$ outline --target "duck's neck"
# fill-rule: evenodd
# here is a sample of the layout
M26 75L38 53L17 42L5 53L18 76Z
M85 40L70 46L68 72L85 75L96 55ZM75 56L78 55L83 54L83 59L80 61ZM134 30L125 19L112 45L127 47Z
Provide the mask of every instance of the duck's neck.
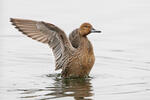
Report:
M88 39L87 36L81 36L80 38L80 42L79 47L80 49L85 50L89 52L93 52L93 47L91 43Z
M89 41L87 37L88 36L80 36L80 42L79 47L81 48L87 45L85 44Z

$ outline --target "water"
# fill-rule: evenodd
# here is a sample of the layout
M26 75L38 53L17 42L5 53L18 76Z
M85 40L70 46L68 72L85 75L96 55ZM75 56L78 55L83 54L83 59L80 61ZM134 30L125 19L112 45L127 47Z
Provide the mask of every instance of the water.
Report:
M66 100L77 99L75 100L83 99L88 100L93 99L97 99L102 98L106 100L111 98L112 99L130 99L128 98L135 99L141 99L148 100L150 92L150 70L149 66L150 66L149 60L148 51L145 51L145 55L139 53L140 47L137 51L133 49L134 51L122 48L126 46L120 46L116 49L106 46L110 44L114 46L120 44L113 40L104 38L103 35L99 40L93 36L89 38L93 41L96 57L96 62L93 68L89 78L85 79L72 79L64 80L60 78L59 73L54 71L54 58L51 51L48 46L41 43L37 43L37 42L27 38L27 37L18 36L8 37L9 36L4 36L0 38L5 46L1 47L1 62L2 66L1 67L0 90L0 94L1 100L16 100L41 100L58 99L62 100L62 99ZM101 45L99 49L94 45ZM143 47L149 49L148 46Z
M150 2L147 0L115 0L111 1L103 0L96 0L94 1L86 0L86 6L83 0L75 0L77 1L70 0L60 1L56 0L51 2L49 0L41 1L30 0L30 2L15 0L11 1L9 0L3 0L1 21L0 25L2 29L0 35L0 100L49 100L53 99L62 100L110 100L150 100L150 38L149 32L150 20L149 21L150 13ZM95 28L102 30L103 34L92 34L88 36L93 45L96 58L96 61L89 78L83 79L61 79L60 75L60 71L54 71L54 58L51 49L45 44L40 43L20 34L17 30L12 27L9 22L10 17L28 18L29 19L43 20L54 23L64 29L67 34L72 30L77 27L84 21L89 21L93 24ZM87 9L80 9L85 8Z

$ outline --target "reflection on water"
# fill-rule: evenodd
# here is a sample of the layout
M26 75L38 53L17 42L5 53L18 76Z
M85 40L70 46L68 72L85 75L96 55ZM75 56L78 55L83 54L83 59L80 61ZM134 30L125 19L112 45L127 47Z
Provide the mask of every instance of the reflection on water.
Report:
M58 100L81 100L85 99L104 100L150 100L150 32L149 28L150 24L150 0L108 0L95 0L94 2L91 0L81 0L43 0L36 0L36 5L34 0L30 0L30 2L19 0L2 0L2 16L0 26L2 32L0 32L0 100L51 100L49 99ZM104 33L100 35L94 34L89 35L89 38L93 45L96 58L95 64L89 76L94 76L94 78L80 79L62 79L56 74L47 75L54 72L54 57L50 49L47 45L38 42L21 35L9 22L9 17L15 17L39 20L41 20L55 24L62 28L67 33L69 33L82 22L89 21L97 28L99 28ZM92 14L88 13L92 11Z
M90 81L92 78L69 79L62 79L60 76L60 74L51 74L46 76L50 77L48 78L53 78L53 82L55 82L51 84L54 86L50 86L43 88L45 89L17 89L17 91L21 91L21 94L25 95L26 94L28 95L26 96L22 96L19 98L31 98L29 99L34 98L32 99L37 98L43 97L42 98L37 100L46 100L59 98L66 97L72 97L76 100L93 100L89 97L93 96L92 83L91 85ZM35 95L38 93L36 92L41 92L40 95ZM42 94L43 91L43 96Z
M150 76L149 57L146 53L140 56L135 52L133 53L127 49L106 48L102 43L98 41L92 44L102 45L104 49L101 49L99 53L99 48L95 48L96 56L96 62L89 76L93 76L92 78L78 79L62 79L59 74L49 74L54 72L54 60L53 56L49 50L49 48L44 45L37 44L36 41L31 44L32 40L26 40L26 38L20 37L5 37L0 39L6 42L4 47L0 47L2 52L0 52L1 58L0 62L4 62L1 68L3 73L0 74L4 75L0 78L0 100L48 100L52 99L69 100L90 100L92 99L99 100L100 97L104 100L108 100L112 97L110 96L124 98L128 97L126 100L130 100L128 98L132 98L131 100L137 100L137 98L145 96L145 97L149 96L150 90L150 80L149 82ZM110 40L108 42L104 40L105 44L109 44ZM22 43L17 42L22 40ZM10 43L14 44L16 45L10 45ZM116 100L115 98L110 100ZM147 46L147 44L145 48L149 46ZM125 95L130 95L128 96ZM150 99L145 99L148 100Z

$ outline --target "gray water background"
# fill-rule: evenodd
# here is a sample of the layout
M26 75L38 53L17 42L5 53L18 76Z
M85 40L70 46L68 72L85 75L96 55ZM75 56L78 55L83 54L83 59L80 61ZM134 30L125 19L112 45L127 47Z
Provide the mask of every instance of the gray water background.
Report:
M66 100L78 100L82 99L107 100L150 100L150 0L27 0L1 0L0 3L0 42L0 100L47 100L51 99ZM90 74L91 78L83 80L63 80L58 77L57 76L60 71L54 72L54 58L50 48L46 45L33 40L23 35L19 32L10 24L9 19L10 17L17 18L21 18L37 20L41 20L52 23L60 27L68 34L74 29L84 22L89 22L96 28L101 30L104 34L92 34L88 36L93 45L96 58L95 64Z

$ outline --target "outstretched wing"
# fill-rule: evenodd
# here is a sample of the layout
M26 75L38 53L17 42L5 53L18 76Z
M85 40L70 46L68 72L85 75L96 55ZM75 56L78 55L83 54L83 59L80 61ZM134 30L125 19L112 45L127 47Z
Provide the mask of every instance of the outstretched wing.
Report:
M48 43L52 49L53 53L55 57L56 69L57 70L63 67L67 61L67 60L69 56L72 52L74 48L72 46L65 33L61 29L56 26L52 24L41 21L37 21L21 19L11 18L10 20L15 27L16 25L16 28L24 34L33 39L39 41L43 43Z
M78 29L76 29L69 34L69 39L71 43L74 48L78 48L80 43L80 37Z

